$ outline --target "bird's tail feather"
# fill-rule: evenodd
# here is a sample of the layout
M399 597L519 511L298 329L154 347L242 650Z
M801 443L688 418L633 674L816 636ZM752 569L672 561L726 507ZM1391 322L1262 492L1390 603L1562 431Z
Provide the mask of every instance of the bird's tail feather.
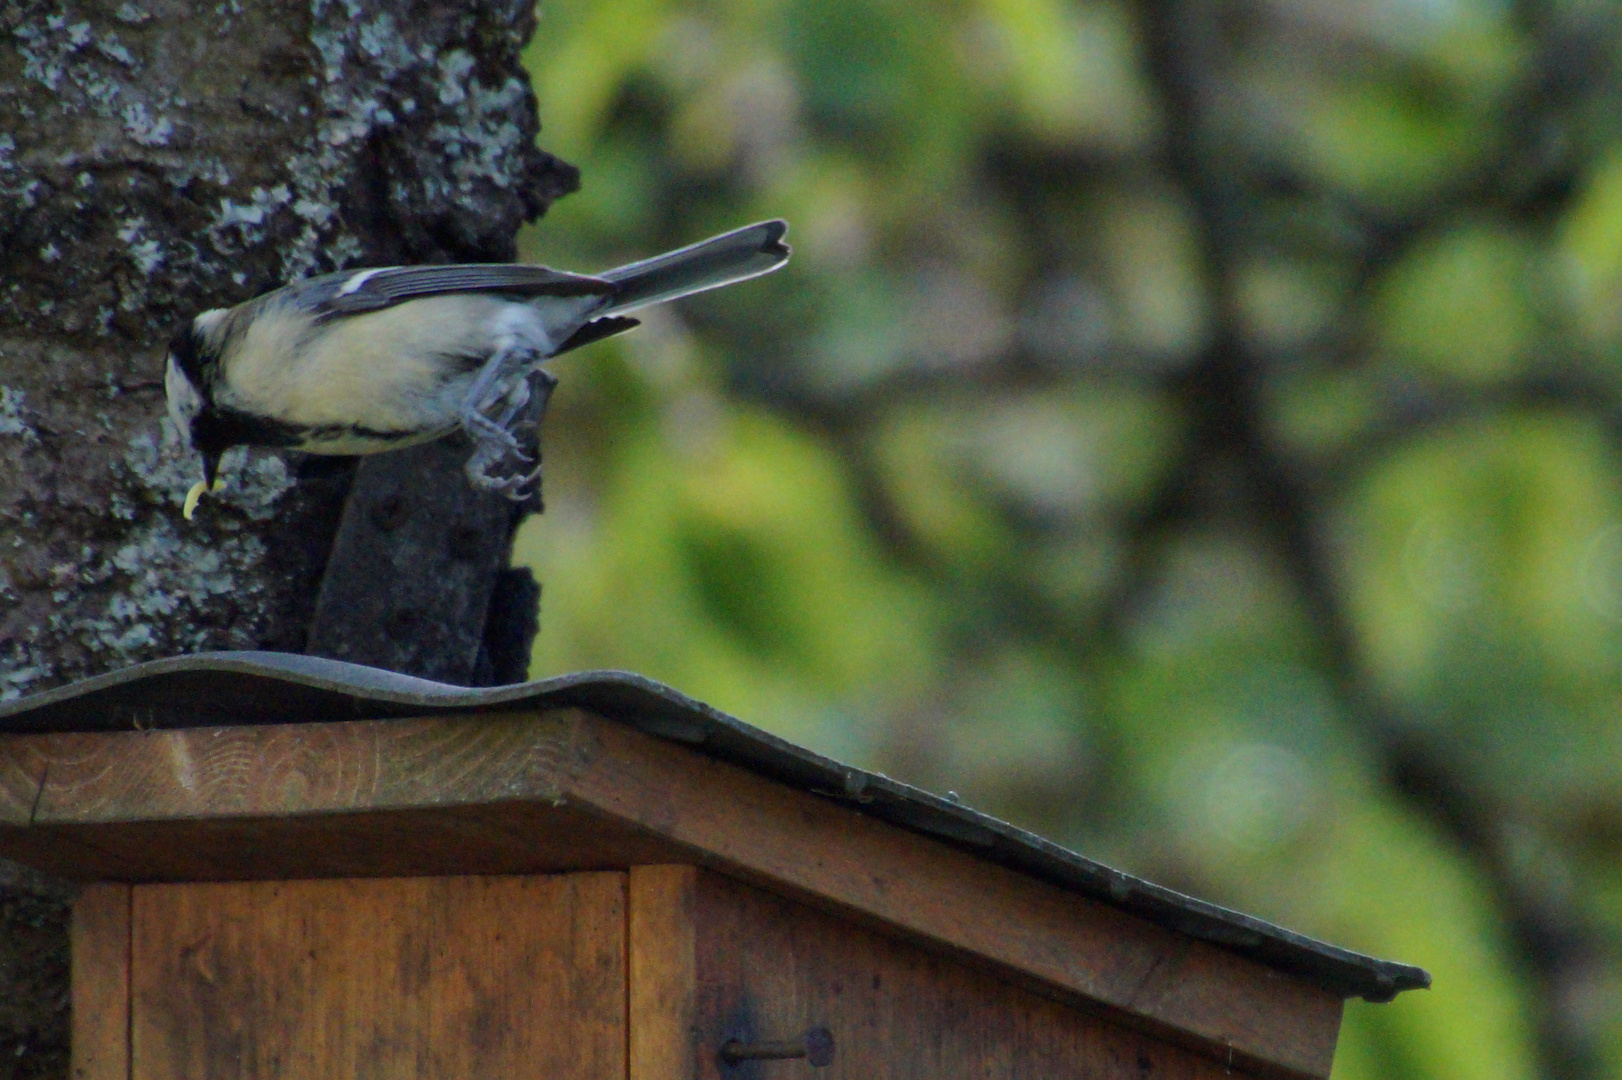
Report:
M737 282L773 271L787 261L791 250L782 240L788 225L779 219L747 226L665 254L608 271L597 275L621 286L604 314L618 313Z

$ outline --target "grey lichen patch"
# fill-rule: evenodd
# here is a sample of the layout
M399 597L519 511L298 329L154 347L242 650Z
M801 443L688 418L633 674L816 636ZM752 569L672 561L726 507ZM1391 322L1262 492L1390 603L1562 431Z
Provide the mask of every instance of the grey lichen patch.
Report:
M182 504L186 493L201 475L201 468L196 455L185 450L171 421L165 416L156 424L157 430L144 430L129 440L123 455L123 463L146 491L163 501Z
M74 677L162 656L208 649L260 647L277 636L273 624L288 603L276 597L289 586L261 526L278 518L295 486L284 462L276 455L237 450L228 455L222 471L229 483L191 523L180 519L180 506L199 468L166 420L138 432L126 442L103 518L113 527L90 530L78 544L28 548L23 539L37 536L48 509L16 506L1 516L11 518L13 542L0 544L0 699L15 696Z
M136 99L140 89L126 82L117 67L133 73L143 66L137 55L111 29L96 30L89 18L76 18L64 10L35 20L23 20L10 31L18 44L24 78L39 84L54 95L61 95L62 106L69 111L91 110L110 117L116 110L145 109L148 104ZM116 70L105 67L110 62Z
M290 278L361 263L512 258L514 229L575 185L574 171L536 148L535 105L518 55L535 19L528 0L477 0L454 6L375 0L308 0L305 8L268 3L226 4L206 19L174 0L128 0L110 12L82 1L8 0L0 9L0 36L17 44L15 64L0 67L0 242L21 256L20 279L50 282L45 298L0 292L0 323L36 327L43 314L65 333L153 340L198 307L238 301ZM66 229L45 229L50 215L72 223ZM137 235L122 227L132 218L146 221Z
M168 117L154 117L149 111L147 105L141 102L131 102L124 107L120 113L126 135L134 142L145 147L167 146L176 132L174 124Z
M205 521L213 508L229 507L253 521L267 521L276 515L278 503L296 484L280 454L241 447L228 451L221 460L220 475L225 487L209 496L199 513ZM177 510L183 506L188 491L201 476L201 466L196 454L185 450L171 422L164 417L159 432L144 431L129 441L123 462L146 491ZM237 527L228 521L226 528Z
M25 396L23 392L6 386L0 386L0 437L11 437L38 442L39 434L29 423L25 409Z
M293 201L294 196L286 184L279 184L269 188L257 187L248 192L246 200L240 202L230 197L221 198L209 226L208 234L215 251L228 255L237 253L246 248L263 244L266 238L268 225L278 209Z
M53 628L75 635L93 651L107 653L117 663L129 663L149 654L161 635L181 653L207 647L214 635L200 622L216 598L229 597L246 588L250 592L263 587L253 580L253 572L266 556L264 541L251 534L222 535L183 531L171 517L162 515L154 517L104 563L84 571L87 578L120 576L121 582L99 609L63 620ZM251 647L246 639L231 643L228 635L227 644ZM176 620L174 616L184 611L191 619Z
M277 503L296 485L284 460L278 453L257 453L242 449L240 463L221 463L227 486L217 496L254 521L268 521L275 515ZM226 469L227 464L235 465Z
M96 47L104 56L132 69L138 65L134 55L118 41L116 35L110 32L96 42Z
M320 122L309 150L289 161L293 211L303 224L284 254L283 275L291 277L330 267L334 254L362 257L377 252L369 261L512 257L510 222L531 218L575 183L574 172L536 149L533 101L517 57L532 17L524 4L500 0L463 9L455 18L411 19L397 7L358 0L312 0L309 41L320 61ZM366 243L345 228L355 206L356 155L363 147L372 150L371 167L383 166L387 174L370 191L387 193L387 205L369 209L412 225L389 250L378 251L375 237ZM483 65L474 56L479 42L486 43ZM490 41L501 42L499 56L488 56Z
M483 181L505 187L512 179L500 166L521 133L511 119L515 107L526 100L528 87L517 78L511 78L498 87L490 88L473 79L465 94L461 118L455 124L439 123L429 130L429 139L443 150L448 176L430 178L429 193L434 197L450 200L465 196Z
M34 0L10 0L0 8L0 38L16 47L13 56L0 49L0 130L8 134L0 162L0 247L8 252L8 271L43 295L37 299L18 293L0 296L0 323L37 330L43 321L64 333L109 336L121 330L138 329L148 297L144 289L134 302L116 278L119 263L152 266L160 237L143 237L133 258L120 260L112 219L152 209L152 183L146 165L171 166L180 159L175 146L182 133L174 115L179 108L173 80L151 66L152 46L144 14L113 27L105 11L69 3L42 4ZM127 314L121 324L112 314L121 307Z
M255 534L182 529L172 514L148 515L123 543L109 551L87 547L76 557L53 564L48 571L55 585L44 624L0 644L0 700L87 670L107 670L159 656L219 648L252 648L265 629L253 619L219 619L217 608L224 601L239 600L249 611L266 586L262 569L267 553L266 543Z
M91 27L87 21L71 21L63 14L53 14L36 24L24 24L12 29L12 35L18 40L24 75L54 92L60 89L73 54L84 48L91 40Z

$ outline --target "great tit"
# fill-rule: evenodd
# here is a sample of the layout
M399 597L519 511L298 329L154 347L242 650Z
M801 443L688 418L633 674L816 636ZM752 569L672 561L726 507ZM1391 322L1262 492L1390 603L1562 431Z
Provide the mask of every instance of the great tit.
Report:
M472 484L522 500L535 474L491 475L491 467L512 460L528 462L512 429L529 397L529 377L544 360L639 325L625 312L769 273L789 259L785 221L772 220L745 227L669 253L592 276L521 264L430 265L350 270L292 283L230 308L208 310L192 319L173 339L166 359L167 410L187 446L202 456L203 478L187 495L184 516L190 519L202 494L216 485L222 452L236 445L289 448L317 454L348 455L376 453L437 439L461 427L475 444L465 470Z

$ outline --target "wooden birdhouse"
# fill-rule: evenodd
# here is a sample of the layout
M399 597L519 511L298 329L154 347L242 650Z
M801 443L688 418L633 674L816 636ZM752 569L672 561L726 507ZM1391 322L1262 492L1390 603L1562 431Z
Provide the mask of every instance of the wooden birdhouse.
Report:
M155 662L0 707L0 855L86 884L73 912L73 1080L852 1080L990 1078L1328 1077L1345 997L1382 999L1429 982L1423 970L1350 953L1111 870L953 802L820 757L635 676L598 672L491 690L465 690L314 658L241 652Z

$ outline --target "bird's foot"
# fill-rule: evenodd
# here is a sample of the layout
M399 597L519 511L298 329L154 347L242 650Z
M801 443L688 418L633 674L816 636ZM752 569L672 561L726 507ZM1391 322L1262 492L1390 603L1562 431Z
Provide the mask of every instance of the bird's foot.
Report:
M538 446L530 447L514 434L513 428L521 422L526 428L537 427L558 379L538 368L505 389L463 409L462 426L475 443L475 448L465 467L470 483L482 490L498 491L515 501L524 501L538 494L542 470L538 457ZM499 405L503 407L495 418L487 413ZM533 470L524 471L523 466L534 464Z
M488 471L488 467L479 465L471 458L465 470L472 485L481 490L496 492L515 502L523 502L533 497L538 491L542 470L538 464L532 471L506 475L493 475Z
M515 462L520 466L530 464L535 459L519 450L515 450L502 443L480 441L465 465L465 472L471 484L481 490L499 492L511 500L520 502L529 499L538 489L542 468L538 462L532 470L507 473L503 467Z

